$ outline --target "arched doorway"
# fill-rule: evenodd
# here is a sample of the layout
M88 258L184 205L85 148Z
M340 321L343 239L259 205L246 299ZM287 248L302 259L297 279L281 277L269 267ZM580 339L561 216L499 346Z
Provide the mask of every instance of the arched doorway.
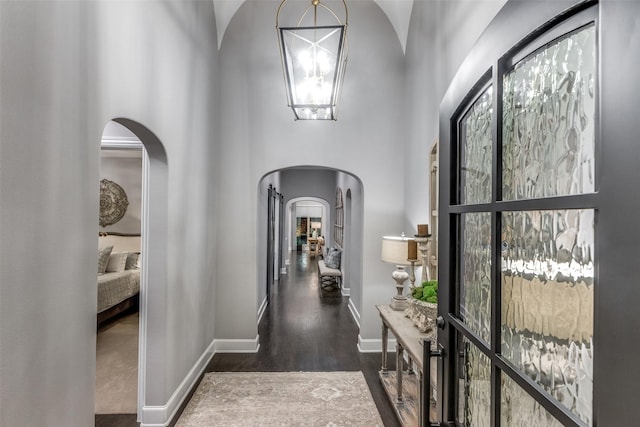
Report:
M161 142L148 128L137 122L124 118L116 118L105 127L124 129L135 138L124 138L120 148L137 149L142 150L140 209L140 256L139 312L137 373L137 420L141 421L144 406L148 396L147 389L151 394L155 391L146 374L148 370L155 372L154 367L162 363L162 356L158 357L154 349L163 347L164 333L161 322L156 322L166 314L153 307L164 307L166 296L167 222L167 185L168 177L166 152ZM153 336L153 348L150 348L151 344L148 336ZM117 145L117 138L111 141L112 147ZM155 354L153 358L146 357L153 352ZM136 137L139 143L135 143Z
M344 254L343 270L349 266L355 270L343 273L343 278L349 277L348 288L343 290L343 296L350 297L349 306L355 321L359 323L362 300L361 296L362 276L362 239L363 191L361 179L349 172L316 166L296 166L273 171L264 175L258 184L258 209L257 213L258 235L258 293L259 319L266 303L266 288L263 273L266 269L267 255L267 243L262 241L267 238L267 224L266 220L268 188L271 184L282 195L285 207L283 225L284 236L281 253L285 256L285 264L287 263L289 251L296 251L296 216L293 212L293 206L300 201L311 201L322 206L320 234L324 237L325 245L332 246L336 241L336 194L338 190L349 196L347 211L342 207L345 218L339 225L342 232L340 247L349 252ZM353 301L350 296L355 291L357 296ZM347 199L343 197L343 202L347 204Z
M140 260L141 240L143 164L146 153L140 140L125 127L110 120L103 130L100 148L100 204L98 234L97 330L96 345L95 406L96 421L100 423L109 415L136 415L138 406L139 294L141 278Z

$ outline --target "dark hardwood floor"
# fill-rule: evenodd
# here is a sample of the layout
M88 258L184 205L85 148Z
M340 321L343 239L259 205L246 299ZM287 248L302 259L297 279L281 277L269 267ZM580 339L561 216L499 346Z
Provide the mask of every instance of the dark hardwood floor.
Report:
M358 329L348 309L348 298L340 295L325 295L321 294L317 270L317 259L305 253L293 252L288 271L272 289L271 301L264 314L259 327L260 345L259 352L252 354L216 354L207 367L205 372L244 371L362 371L386 427L395 427L400 425L378 379L381 357L380 353L358 353ZM120 416L96 416L96 427L136 427L135 416L124 415ZM389 354L389 366L394 366L393 354Z

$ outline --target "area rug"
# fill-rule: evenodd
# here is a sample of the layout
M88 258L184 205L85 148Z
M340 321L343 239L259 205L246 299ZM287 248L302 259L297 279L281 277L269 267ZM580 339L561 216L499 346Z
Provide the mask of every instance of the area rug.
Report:
M137 414L138 349L138 324L139 318L137 312L136 314L122 318L107 329L98 333L97 340L95 407L95 414Z
M383 426L382 422L362 372L214 372L206 374L177 422L176 427L235 426L249 427L294 426Z

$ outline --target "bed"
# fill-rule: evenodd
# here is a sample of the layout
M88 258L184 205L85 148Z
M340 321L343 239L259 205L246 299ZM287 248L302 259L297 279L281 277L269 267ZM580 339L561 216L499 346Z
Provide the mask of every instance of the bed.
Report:
M98 329L123 313L137 312L139 302L140 280L140 236L103 234L99 237L97 288L97 323Z

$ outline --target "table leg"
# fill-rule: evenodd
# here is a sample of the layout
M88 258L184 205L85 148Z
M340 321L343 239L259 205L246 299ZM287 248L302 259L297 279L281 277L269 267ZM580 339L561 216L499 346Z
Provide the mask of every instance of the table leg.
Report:
M400 344L396 344L396 363L397 385L397 406L404 406L402 387L403 389L403 355L404 349Z
M388 370L387 366L387 362L388 354L387 356L388 348L388 333L389 327L382 321L382 361L381 372L386 375Z

